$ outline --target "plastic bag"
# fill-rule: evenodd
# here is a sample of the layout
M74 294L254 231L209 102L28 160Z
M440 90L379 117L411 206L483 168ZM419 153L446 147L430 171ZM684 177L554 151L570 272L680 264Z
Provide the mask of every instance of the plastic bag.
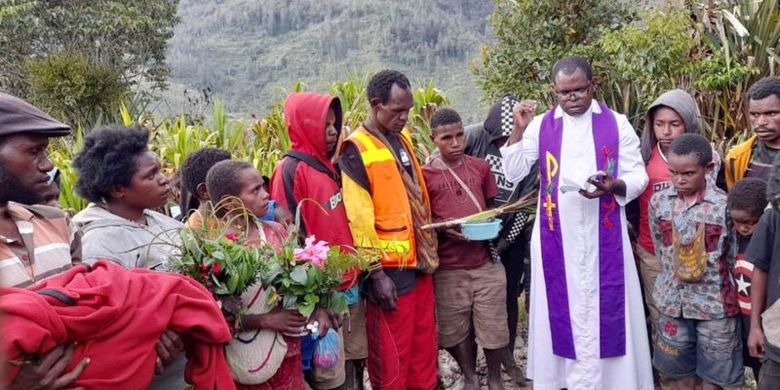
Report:
M313 365L322 368L333 368L338 365L340 357L340 349L341 339L337 331L331 328L326 334L325 336L318 340L313 359Z

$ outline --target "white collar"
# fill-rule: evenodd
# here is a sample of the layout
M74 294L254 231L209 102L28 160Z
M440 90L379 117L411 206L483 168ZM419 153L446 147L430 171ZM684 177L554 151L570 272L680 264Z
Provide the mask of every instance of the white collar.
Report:
M579 116L580 117L587 115L590 113L601 114L601 108L596 99L593 99L589 108L586 112ZM560 106L561 105L556 105L554 116L555 119L561 118L565 114Z

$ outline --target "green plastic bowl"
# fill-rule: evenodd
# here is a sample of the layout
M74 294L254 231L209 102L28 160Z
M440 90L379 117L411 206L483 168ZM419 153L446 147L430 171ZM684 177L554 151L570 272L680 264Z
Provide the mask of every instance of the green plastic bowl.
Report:
M486 222L477 222L461 224L461 232L468 240L473 241L491 240L497 237L501 229L501 220L496 219Z

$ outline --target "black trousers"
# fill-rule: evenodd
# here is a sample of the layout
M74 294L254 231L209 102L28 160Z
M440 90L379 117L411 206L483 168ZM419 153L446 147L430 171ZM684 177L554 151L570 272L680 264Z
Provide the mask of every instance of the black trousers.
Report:
M508 319L509 335L509 346L510 352L514 350L519 317L518 302L518 298L522 292L526 292L525 308L526 314L528 311L529 299L528 294L530 290L530 234L526 235L522 235L506 249L500 253L501 260L504 266L506 274L507 288L506 294L507 298L506 306Z

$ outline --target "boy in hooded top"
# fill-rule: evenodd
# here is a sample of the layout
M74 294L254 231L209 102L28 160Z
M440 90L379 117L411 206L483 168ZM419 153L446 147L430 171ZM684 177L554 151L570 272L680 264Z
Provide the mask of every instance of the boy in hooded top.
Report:
M343 250L353 250L353 241L343 202L338 174L332 163L341 130L342 114L340 102L337 97L308 92L290 94L285 102L285 117L291 142L291 149L277 166L271 179L270 188L271 198L295 215L297 210L300 214L299 231L302 237L312 235L331 244L340 245ZM359 320L362 316L362 305L357 296L356 273L347 273L342 288L350 299L350 321L344 329L344 357L348 360L349 372L356 372L355 382L362 383L362 372L360 361L368 356L364 322ZM312 372L312 385L318 389L333 389L345 383L345 367L340 363L335 372L326 372L315 368Z
M695 100L685 91L678 89L663 92L648 108L645 118L645 127L641 137L640 148L649 180L648 186L634 203L639 213L630 221L638 234L636 249L645 302L650 316L651 338L655 337L655 328L658 321L658 310L653 297L653 290L656 279L661 271L661 265L656 256L649 223L648 208L650 200L655 193L661 192L672 186L667 156L672 141L683 134L700 134L701 128L698 109ZM713 168L708 177L715 183L721 164L721 160L717 152L713 150Z

